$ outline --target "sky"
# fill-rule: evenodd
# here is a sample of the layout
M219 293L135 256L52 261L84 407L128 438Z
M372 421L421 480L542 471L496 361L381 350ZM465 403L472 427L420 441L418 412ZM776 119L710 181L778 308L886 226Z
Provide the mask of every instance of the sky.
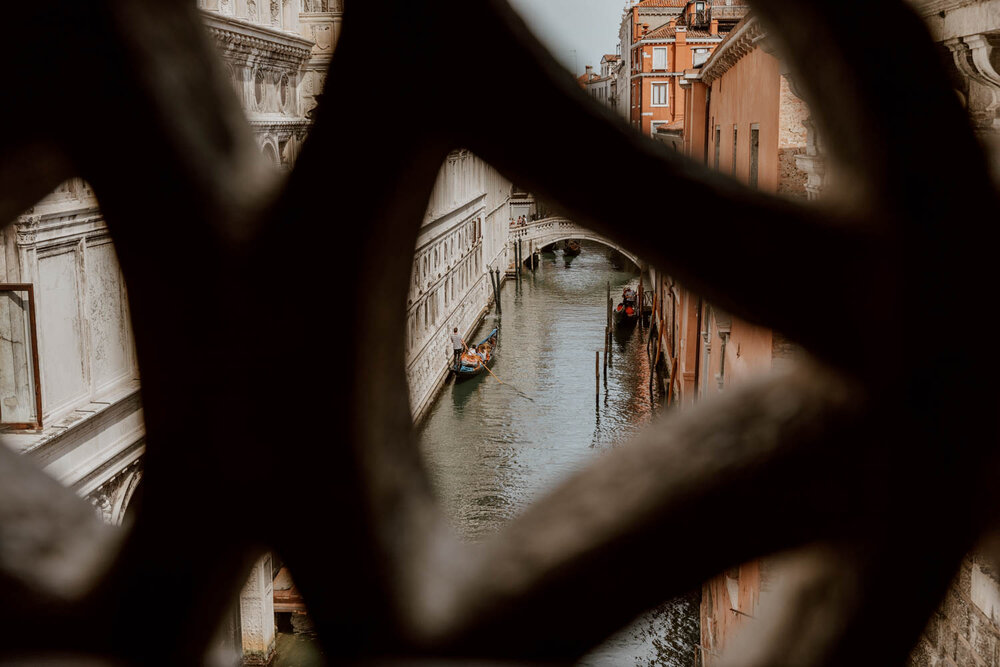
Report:
M582 74L586 65L592 65L597 72L603 55L616 53L619 27L626 0L509 0L511 5L521 13L526 22L557 59L576 74Z

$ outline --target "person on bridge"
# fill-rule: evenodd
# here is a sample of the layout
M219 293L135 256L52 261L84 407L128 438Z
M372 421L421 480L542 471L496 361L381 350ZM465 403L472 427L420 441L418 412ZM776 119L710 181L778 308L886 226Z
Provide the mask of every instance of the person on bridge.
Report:
M467 347L462 338L458 333L457 327L455 327L451 336L451 339L453 347L453 364L456 371L460 369L461 365L461 356L463 352Z

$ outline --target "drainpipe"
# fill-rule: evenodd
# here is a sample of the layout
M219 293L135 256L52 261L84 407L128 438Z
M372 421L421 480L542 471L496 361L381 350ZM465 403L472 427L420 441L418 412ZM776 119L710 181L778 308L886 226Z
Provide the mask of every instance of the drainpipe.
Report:
M695 375L695 390L694 395L698 396L698 386L700 383L701 354L696 354L694 371ZM698 331L700 332L702 327L702 319L703 302L701 298L698 299L697 310L696 323Z
M703 340L704 368L707 370L711 367L710 329L711 319L706 312L706 316L702 318L702 323L704 327L701 333ZM701 396L704 397L706 389L706 383L702 383L701 390Z
M703 161L704 165L708 165L708 141L710 129L710 122L711 118L710 114L711 104L711 86L707 86L706 94L704 134L703 141L704 150Z

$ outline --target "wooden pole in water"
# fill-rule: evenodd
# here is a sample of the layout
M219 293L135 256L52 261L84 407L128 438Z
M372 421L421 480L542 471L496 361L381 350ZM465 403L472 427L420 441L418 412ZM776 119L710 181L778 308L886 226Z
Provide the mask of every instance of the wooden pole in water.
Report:
M600 350L595 351L595 380L596 394L595 403L599 408L600 390Z
M499 286L499 278L498 273L495 273L493 269L488 267L487 271L490 277L494 292L496 309L498 314L501 313Z
M604 363L603 365L605 388L607 383L607 372L608 366L609 344L610 338L609 334L609 330L606 326L604 341Z
M613 341L612 339L614 327L613 306L613 299L609 299L607 303L607 318L608 322L606 331L607 345L606 352L613 356Z
M643 327L644 311L644 297L642 276L640 272L640 276L638 288L638 297L639 319L639 327L641 331Z
M497 301L497 309L498 313L502 314L502 308L500 296L501 282L501 278L499 269L494 269L495 277L495 281L497 292L496 303Z

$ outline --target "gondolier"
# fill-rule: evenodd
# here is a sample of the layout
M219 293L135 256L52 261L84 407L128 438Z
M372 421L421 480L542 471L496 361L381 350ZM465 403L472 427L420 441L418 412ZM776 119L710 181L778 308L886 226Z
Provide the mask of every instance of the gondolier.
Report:
M455 327L451 336L451 339L453 347L453 368L457 370L460 368L461 362L461 354L467 347L462 338L458 333L457 327Z

